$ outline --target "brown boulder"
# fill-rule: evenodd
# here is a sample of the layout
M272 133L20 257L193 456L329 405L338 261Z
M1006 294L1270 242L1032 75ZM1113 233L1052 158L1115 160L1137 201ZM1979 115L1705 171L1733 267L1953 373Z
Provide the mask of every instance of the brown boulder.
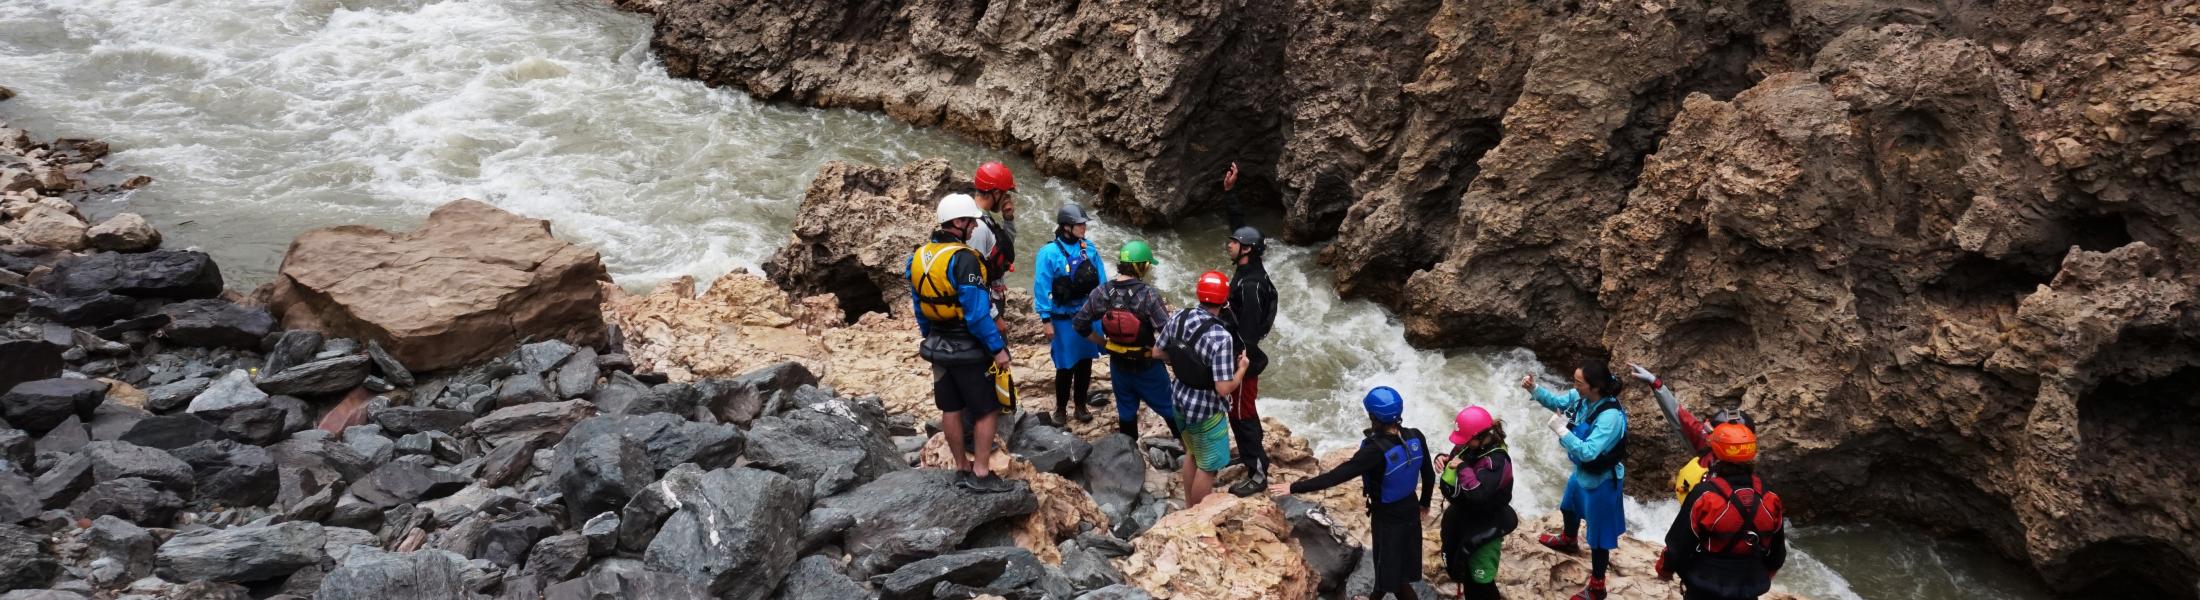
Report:
M54 205L67 206L65 202L55 201L42 201L27 208L22 216L11 224L25 243L74 251L87 248L86 224L68 210Z
M908 313L908 285L903 278L911 253L927 241L937 200L967 182L958 182L945 159L925 159L893 169L837 162L824 164L805 192L788 243L762 265L770 280L799 298L826 293L835 296L850 322L865 312Z
M604 333L599 283L609 278L596 252L553 237L548 221L525 218L478 201L461 199L437 208L418 229L400 234L364 226L348 225L312 230L294 240L268 293L270 310L289 328L315 329L335 335L378 342L409 369L431 372L506 353L521 340L562 339L587 346L601 343Z
M90 245L96 249L124 252L139 252L158 248L162 240L160 232L135 213L122 213L86 230Z
M1162 517L1151 529L1133 540L1134 554L1114 562L1132 584L1163 600L1254 599L1307 600L1315 597L1319 577L1310 571L1297 541L1291 535L1292 527L1276 504L1266 497L1240 498L1226 494L1213 494L1200 504Z

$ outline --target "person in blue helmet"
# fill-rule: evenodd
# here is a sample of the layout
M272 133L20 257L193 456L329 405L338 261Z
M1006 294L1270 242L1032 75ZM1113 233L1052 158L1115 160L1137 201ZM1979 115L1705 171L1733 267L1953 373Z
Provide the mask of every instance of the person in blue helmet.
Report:
M1270 493L1277 496L1314 492L1333 487L1355 477L1361 478L1369 507L1376 582L1372 598L1379 600L1386 594L1401 600L1419 600L1412 584L1422 580L1422 525L1427 517L1436 479L1425 438L1418 430L1402 426L1403 398L1390 387L1376 387L1364 397L1363 404L1372 422L1357 452L1348 461L1327 472L1302 481L1271 486Z
M1109 276L1099 250L1086 236L1089 219L1083 207L1071 201L1057 211L1056 238L1036 253L1036 272L1033 279L1034 307L1048 327L1045 331L1050 340L1051 357L1056 370L1054 423L1067 427L1067 407L1074 406L1076 419L1083 423L1092 419L1087 408L1094 360L1100 355L1100 346L1076 332L1072 321L1094 292Z
M1537 386L1532 375L1524 376L1520 384L1539 404L1557 413L1546 424L1557 436L1575 468L1569 478L1560 506L1564 530L1557 534L1543 534L1537 539L1541 544L1562 552L1578 552L1581 539L1576 534L1584 520L1588 523L1586 536L1591 552L1591 576L1584 589L1572 600L1605 600L1607 593L1605 579L1609 566L1609 554L1626 528L1622 487L1627 443L1628 417L1620 405L1621 380L1610 371L1604 360L1584 360L1573 374L1573 389L1558 393Z

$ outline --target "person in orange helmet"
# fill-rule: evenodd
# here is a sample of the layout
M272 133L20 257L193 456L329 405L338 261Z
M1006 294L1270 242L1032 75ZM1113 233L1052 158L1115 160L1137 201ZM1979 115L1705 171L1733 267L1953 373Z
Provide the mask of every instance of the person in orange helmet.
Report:
M1751 429L1737 422L1715 426L1708 438L1715 460L1706 478L1691 491L1665 537L1666 546L1654 568L1661 579L1680 575L1686 600L1728 600L1755 599L1766 593L1786 557L1784 508L1778 495L1768 490L1753 468L1758 454L1757 436Z
M1201 274L1194 289L1199 305L1178 311L1164 328L1160 341L1174 377L1171 396L1181 427L1181 435L1186 454L1182 470L1188 508L1201 502L1211 491L1215 476L1229 461L1229 431L1225 418L1229 398L1238 389L1248 371L1248 359L1220 316L1230 294L1228 278L1218 270Z

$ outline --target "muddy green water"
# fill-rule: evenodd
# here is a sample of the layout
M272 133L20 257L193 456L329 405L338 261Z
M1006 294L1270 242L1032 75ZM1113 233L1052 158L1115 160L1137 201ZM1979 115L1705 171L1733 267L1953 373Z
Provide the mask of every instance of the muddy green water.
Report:
M558 234L598 248L621 283L635 289L684 274L706 281L734 267L752 268L782 243L803 189L819 165L832 160L891 165L923 157L947 157L961 170L1004 157L1022 176L1028 249L1043 243L1054 206L1087 195L1058 180L1039 178L1029 163L938 132L911 128L874 115L776 106L666 76L648 50L646 19L605 9L597 0L8 0L0 3L0 82L22 95L0 105L0 115L43 135L97 137L114 143L113 169L157 178L153 186L88 207L94 214L139 211L169 235L171 246L197 246L217 256L237 289L269 278L289 240L304 229L343 222L408 227L447 199L471 197L554 222ZM1351 445L1363 421L1356 399L1371 385L1392 385L1408 396L1410 424L1437 432L1460 406L1482 403L1512 423L1540 423L1542 413L1508 382L1541 369L1525 351L1505 349L1429 351L1409 347L1395 318L1369 303L1339 299L1308 248L1279 248L1268 259L1286 308L1271 345L1278 363L1263 380L1268 409L1327 450ZM2029 573L1974 546L1870 526L1803 523L1795 531L1796 557L1778 582L1788 590L1823 599L2045 598ZM1100 221L1091 234L1108 249L1136 236L1154 241L1163 263L1155 278L1181 302L1194 273L1223 266L1221 222L1193 218L1171 231L1132 231ZM1550 511L1564 478L1564 459L1551 438L1525 426L1512 438L1523 468L1515 506L1530 516ZM1670 499L1630 500L1630 520L1638 536L1659 536L1676 508ZM1666 468L1644 464L1635 472L1663 478Z

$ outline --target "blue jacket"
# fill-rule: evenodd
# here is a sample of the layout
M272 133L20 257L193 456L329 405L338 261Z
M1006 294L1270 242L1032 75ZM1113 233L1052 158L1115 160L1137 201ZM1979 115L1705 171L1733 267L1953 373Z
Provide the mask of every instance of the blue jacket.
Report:
M986 283L980 277L978 281L961 280L957 282L958 295L957 299L964 312L964 320L967 328L989 354L998 352L1006 348L1005 339L991 316L992 304ZM974 274L979 272L976 266L962 263L976 254L957 252L951 259L949 273L959 276L965 273ZM913 291L910 295L913 314L923 335L930 336L931 324L923 315L922 305ZM904 274L916 269L916 256L912 253Z
M1572 483L1583 488L1593 488L1601 485L1611 478L1624 478L1624 464L1617 465L1608 473L1594 474L1582 472L1578 464L1592 460L1611 450L1626 431L1628 425L1624 410L1611 410L1600 413L1594 422L1578 423L1568 435L1560 436L1560 443L1576 466L1570 478ZM1584 401L1577 390L1569 390L1561 394L1538 387L1531 392L1535 400L1548 409L1574 415L1580 415L1591 407L1592 403Z
M1083 306L1085 299L1080 297L1073 306L1053 306L1052 292L1055 278L1066 274L1071 259L1063 239L1059 238L1041 247L1036 254L1036 270L1034 274L1034 307L1042 320L1072 317ZM1077 246L1096 269L1098 282L1105 284L1109 276L1096 245L1089 240L1083 240Z

